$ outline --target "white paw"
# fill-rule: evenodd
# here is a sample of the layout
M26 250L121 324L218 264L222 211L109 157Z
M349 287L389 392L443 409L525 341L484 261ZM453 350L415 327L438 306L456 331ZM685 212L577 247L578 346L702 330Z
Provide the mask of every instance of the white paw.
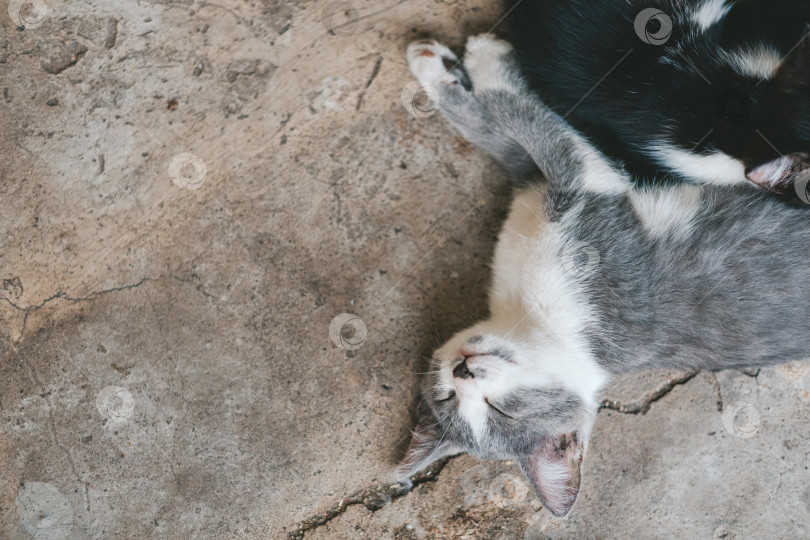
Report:
M469 37L466 46L467 55L465 58L465 63L472 57L496 59L512 52L513 48L507 41L498 39L494 34L489 33L485 33Z
M433 40L420 40L409 44L407 51L407 58L410 69L413 74L422 84L436 86L444 84L453 84L459 82L459 78L463 73L463 69L458 58L448 48Z
M493 34L482 34L468 38L464 63L476 93L486 90L506 90L512 92L522 91L526 87L517 71L511 56L513 48L507 41L497 39Z

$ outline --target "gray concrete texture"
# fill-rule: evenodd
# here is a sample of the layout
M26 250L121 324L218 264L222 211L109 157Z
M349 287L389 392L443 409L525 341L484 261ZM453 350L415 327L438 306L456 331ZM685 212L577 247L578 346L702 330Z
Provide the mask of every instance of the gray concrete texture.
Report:
M0 539L105 538L671 538L798 538L810 535L810 363L790 364L753 373L700 374L678 384L660 386L676 373L645 373L618 381L605 397L629 402L658 387L646 414L601 411L588 455L581 498L569 520L554 520L540 507L511 463L483 463L462 455L422 477L411 492L389 485L391 469L404 451L418 395L418 374L433 347L484 314L489 260L510 192L497 168L448 129L438 116L417 119L403 108L401 94L411 80L403 59L408 41L429 34L458 47L466 35L490 29L501 12L496 2L353 0L348 4L275 0L11 1L0 15L0 167L2 287L0 291Z

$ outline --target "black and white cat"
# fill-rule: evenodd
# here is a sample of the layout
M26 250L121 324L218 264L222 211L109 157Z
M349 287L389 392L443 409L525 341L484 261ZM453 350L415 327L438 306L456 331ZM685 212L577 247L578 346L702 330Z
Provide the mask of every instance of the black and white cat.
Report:
M508 0L509 41L513 44L524 76L546 104L566 119L618 165L625 168L638 183L659 183L663 180L729 185L744 182L746 178L761 186L796 199L792 186L801 172L810 169L810 2L803 0Z
M441 456L466 452L481 458L511 459L520 464L545 507L557 517L569 513L580 488L581 465L597 410L600 389L614 375L649 366L712 369L763 365L805 359L810 353L807 331L810 311L806 292L810 277L810 212L784 203L749 184L727 187L682 184L644 188L634 187L629 176L613 168L603 155L537 98L520 75L509 45L488 35L470 38L462 65L448 48L431 40L415 42L408 49L409 66L421 83L438 89L441 115L465 136L518 176L539 168L549 180L532 183L518 192L500 236L494 259L489 318L457 334L435 352L424 382L419 424L398 475L403 480Z

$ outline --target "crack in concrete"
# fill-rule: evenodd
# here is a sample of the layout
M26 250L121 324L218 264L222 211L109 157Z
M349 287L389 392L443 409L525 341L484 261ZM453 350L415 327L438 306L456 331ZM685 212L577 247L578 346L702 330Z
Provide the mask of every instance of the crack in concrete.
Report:
M302 540L306 533L326 524L346 511L349 506L362 505L372 512L376 511L390 504L395 500L405 496L418 486L430 482L436 481L439 474L453 457L448 457L436 461L423 471L411 477L409 483L399 483L388 485L380 485L362 489L344 497L324 513L308 518L298 523L293 531L288 533L288 540Z
M356 111L360 111L367 90L373 82L379 73L383 60L382 56L378 55L371 74L364 87L358 97L356 105Z
M55 446L64 453L72 471L78 482L83 484L86 501L86 506L88 513L91 511L90 505L89 488L89 482L82 479L77 470L76 466L68 449L63 446L59 440L55 427L55 422L53 416L53 409L49 399L51 391L45 391L45 387L40 381L33 366L28 361L23 361L29 372L29 377L33 383L39 387L41 391L40 395L45 402L48 408L48 421Z
M24 335L29 314L42 308L50 302L59 299L74 303L94 300L101 296L112 293L136 288L148 282L155 282L168 278L184 283L192 283L194 279L185 279L172 275L162 274L156 277L145 277L134 283L92 292L85 296L79 297L71 297L61 291L45 299L38 304L25 307L18 306L6 298L0 298L0 300L4 300L15 309L25 313L21 333L16 341L21 340ZM41 394L48 408L48 419L53 440L55 446L63 452L74 476L83 485L86 502L86 508L89 514L91 510L89 492L89 482L83 480L69 451L60 441L56 431L52 406L48 398L50 391L46 392L44 386L40 381L33 367L28 362L24 362L29 372L29 378L41 390ZM216 298L204 290L201 285L197 285L197 290L207 297ZM173 466L170 471L176 476ZM165 337L161 330L161 335L166 343ZM181 395L182 399L188 404L187 400Z
M712 379L712 383L716 401L717 411L722 412L724 407L724 403L721 391L720 382L715 373L710 373Z
M609 409L626 414L646 414L649 410L652 404L667 395L676 386L684 384L695 377L701 370L691 370L675 376L667 380L658 387L645 393L635 400L626 403L616 400L604 399L599 406L599 410L604 409Z
M17 311L24 313L21 331L15 342L19 342L24 336L28 319L30 314L43 308L49 303L56 300L63 300L73 303L89 301L96 299L101 296L112 293L136 288L148 282L157 282L164 279L172 279L184 283L190 283L195 280L182 278L169 274L161 274L156 277L145 277L134 283L92 292L85 296L77 297L68 296L64 291L60 291L44 299L41 303L23 307L16 304L4 296L0 300L4 301ZM213 298L215 297L203 290L200 285L196 288L207 297Z
M25 307L19 306L7 298L4 297L0 299L5 301L15 309L24 312L34 311L40 309L50 302L57 299L63 299L72 302L87 301L108 293L121 291L138 287L146 282L154 282L169 277L183 282L187 282L191 281L169 275L162 274L155 278L145 277L134 283L111 288L99 291L94 291L83 297L68 297L64 291L60 291L45 299L38 304Z
M424 483L438 480L438 475L454 456L436 461L424 471L411 477L411 485L399 483L387 486L381 485L365 488L344 497L324 513L310 517L298 523L293 531L288 533L288 540L303 540L305 534L326 524L346 511L347 507L361 504L373 513L411 492L413 488ZM656 388L646 392L640 397L628 403L606 399L601 402L598 410L609 409L626 414L646 414L654 403L670 393L676 386L685 384L699 374L701 370L691 370L670 378ZM719 402L720 410L723 402Z

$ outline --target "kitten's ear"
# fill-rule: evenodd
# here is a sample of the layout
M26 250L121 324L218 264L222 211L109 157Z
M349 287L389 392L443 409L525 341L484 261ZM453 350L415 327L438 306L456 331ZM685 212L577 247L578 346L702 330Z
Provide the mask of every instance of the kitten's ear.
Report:
M575 502L580 489L581 467L585 451L585 444L576 431L556 437L549 437L541 440L532 454L524 456L519 460L520 466L530 481L544 507L556 517L563 517L569 513Z
M780 193L788 193L802 172L810 168L810 163L808 163L809 154L799 153L794 153L782 156L770 162L751 168L746 171L746 175L749 180L763 188Z
M426 402L422 400L419 405L419 421L412 433L412 438L405 456L397 468L395 475L397 480L404 481L433 462L445 456L461 453L463 451L450 441L444 440L440 425Z

